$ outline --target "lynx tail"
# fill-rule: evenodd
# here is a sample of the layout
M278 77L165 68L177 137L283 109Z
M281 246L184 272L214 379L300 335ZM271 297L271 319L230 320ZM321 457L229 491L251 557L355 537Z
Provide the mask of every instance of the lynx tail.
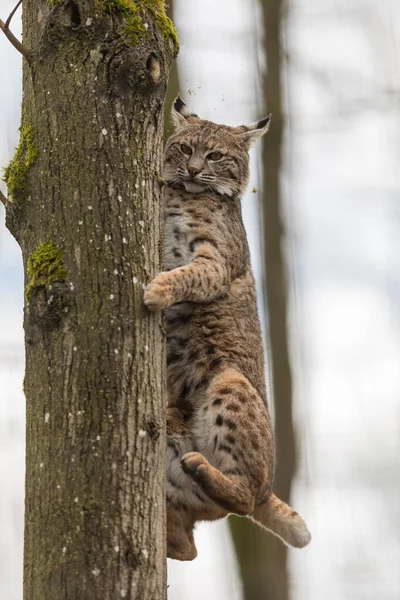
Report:
M266 504L257 506L253 512L249 517L256 522L280 538L284 543L297 548L301 548L307 545L311 541L311 536L303 519L285 503L278 498L272 493Z

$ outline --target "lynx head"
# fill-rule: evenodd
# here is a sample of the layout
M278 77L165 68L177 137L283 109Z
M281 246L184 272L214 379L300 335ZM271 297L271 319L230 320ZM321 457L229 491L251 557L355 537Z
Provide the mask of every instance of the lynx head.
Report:
M231 197L241 197L248 183L249 173L249 158L248 151L252 143L268 131L271 115L260 121L246 126L233 127L217 124L200 118L188 108L178 95L174 102L172 110L172 117L175 127L175 132L168 140L166 145L163 177L168 183L181 185L189 192L198 193L206 190Z

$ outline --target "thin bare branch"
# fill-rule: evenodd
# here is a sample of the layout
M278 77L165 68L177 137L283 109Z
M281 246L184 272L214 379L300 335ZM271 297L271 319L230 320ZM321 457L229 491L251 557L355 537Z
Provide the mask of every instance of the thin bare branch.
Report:
M3 204L6 209L11 203L10 202L3 192L0 189L0 200Z
M5 23L0 19L0 28L11 43L26 59L29 63L31 56L31 51L22 44L14 35L10 30L9 27L10 22L16 11L21 4L23 0L19 0L17 4L11 12L7 19Z
M15 13L19 7L22 3L22 0L19 0L17 4L11 12L5 23L5 26L8 30L11 21Z

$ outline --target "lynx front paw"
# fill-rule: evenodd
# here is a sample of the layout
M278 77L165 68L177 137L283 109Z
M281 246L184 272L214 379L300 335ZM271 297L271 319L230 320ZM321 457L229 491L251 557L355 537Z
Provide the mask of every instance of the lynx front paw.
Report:
M148 284L144 293L144 303L150 310L155 311L166 309L174 303L171 290L171 286L168 273L160 273Z

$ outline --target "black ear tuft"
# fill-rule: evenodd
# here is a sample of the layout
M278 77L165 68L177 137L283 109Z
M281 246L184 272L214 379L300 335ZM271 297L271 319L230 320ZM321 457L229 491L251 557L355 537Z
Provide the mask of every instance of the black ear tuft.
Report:
M178 95L173 103L171 115L176 131L186 126L191 123L195 122L198 117L183 101L179 95Z
M244 140L248 147L267 132L268 130L271 119L271 113L267 117L257 122L251 123L245 126L242 126L238 129L242 131L238 135Z
M272 115L271 112L267 117L259 121L256 126L256 129L262 129L267 126L270 123Z
M174 103L174 108L177 112L182 113L182 109L187 108L186 104L183 102L179 95L178 95Z

